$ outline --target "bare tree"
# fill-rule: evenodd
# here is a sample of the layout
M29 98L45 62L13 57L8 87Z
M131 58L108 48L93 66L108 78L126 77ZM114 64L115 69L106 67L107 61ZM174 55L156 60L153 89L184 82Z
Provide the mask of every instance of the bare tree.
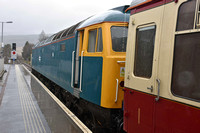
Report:
M32 48L34 45L29 43L28 41L27 41L24 46L23 49L22 56L24 59L25 60L30 61L32 52Z
M8 44L4 46L4 50L3 54L4 58L4 63L8 63L8 61L11 56L11 46L12 45Z
M39 42L43 42L42 41L47 39L48 37L43 30L42 31L39 36Z

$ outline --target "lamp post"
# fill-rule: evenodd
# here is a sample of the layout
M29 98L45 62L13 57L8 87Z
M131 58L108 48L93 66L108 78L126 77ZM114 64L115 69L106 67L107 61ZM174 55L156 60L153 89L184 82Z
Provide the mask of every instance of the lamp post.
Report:
M1 38L0 51L0 77L2 77L4 72L4 64L3 51L4 44L3 43L3 27L4 23L14 23L11 21L4 22L0 21L1 24L2 22L2 33Z
M2 25L2 33L1 38L0 51L0 58L3 58L3 50L2 50L4 46L3 41L3 29L4 23L14 23L11 21L4 22L0 21L0 22Z

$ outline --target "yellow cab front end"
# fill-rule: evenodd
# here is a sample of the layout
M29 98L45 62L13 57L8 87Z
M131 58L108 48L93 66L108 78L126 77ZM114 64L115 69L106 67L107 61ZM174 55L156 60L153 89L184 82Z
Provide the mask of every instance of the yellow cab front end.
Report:
M106 23L102 24L103 28L105 29L103 35L103 43L107 45L104 45L103 64L102 84L101 99L101 106L107 108L122 108L122 104L124 96L123 87L124 83L125 65L126 47L127 39L128 23L116 22L114 23Z

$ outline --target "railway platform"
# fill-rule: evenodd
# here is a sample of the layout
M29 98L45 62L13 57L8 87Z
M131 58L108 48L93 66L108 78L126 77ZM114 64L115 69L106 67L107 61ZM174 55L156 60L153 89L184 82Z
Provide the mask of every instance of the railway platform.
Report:
M4 75L0 81L0 132L3 133L52 133L50 132L57 133L78 133L82 132L89 133L91 132L79 119L58 100L43 84L22 65L16 65L5 65L4 68L7 72Z

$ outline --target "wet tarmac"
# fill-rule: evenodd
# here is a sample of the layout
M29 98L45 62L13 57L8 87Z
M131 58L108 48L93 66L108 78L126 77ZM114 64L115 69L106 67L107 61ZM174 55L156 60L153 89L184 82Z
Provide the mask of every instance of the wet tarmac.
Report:
M0 132L5 133L35 133L33 132L42 133L70 133L91 132L84 124L59 101L38 79L29 72L23 66L19 65L5 65L5 69L8 71L0 81L0 99L2 99L0 106Z

